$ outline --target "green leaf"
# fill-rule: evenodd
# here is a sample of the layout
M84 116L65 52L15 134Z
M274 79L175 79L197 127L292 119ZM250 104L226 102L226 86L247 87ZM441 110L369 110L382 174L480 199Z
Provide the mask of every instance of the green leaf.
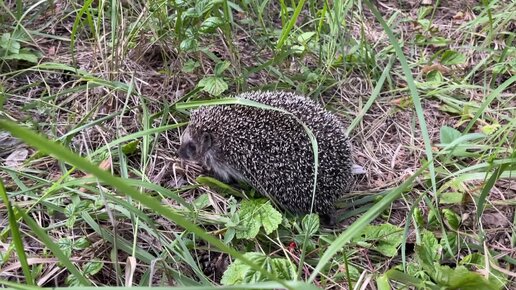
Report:
M198 48L198 43L196 39L192 37L190 38L184 39L180 44L180 50L187 52L192 52L197 50Z
M85 249L90 246L90 242L84 237L82 237L78 239L73 243L73 248L79 250Z
M434 280L440 286L446 289L469 290L476 290L480 289L491 290L495 290L499 289L496 284L490 281L483 278L480 274L473 272L469 271L466 267L462 266L457 267L453 269L448 266L440 265L436 267L434 272L429 273Z
M209 206L210 204L210 202L208 194L202 194L194 200L193 204L196 209L203 209Z
M496 123L485 125L481 127L481 131L486 135L491 135L497 131L501 126L500 124L496 122Z
M228 89L228 84L220 77L214 76L210 76L204 78L199 81L198 86L202 88L202 90L207 92L211 95L216 96L218 96Z
M104 263L100 261L93 261L86 263L83 268L83 274L87 276L92 276L99 272L103 267Z
M435 261L439 261L440 259L441 246L439 244L433 233L429 231L424 230L422 234L421 241L421 245L416 245L415 250L416 254L421 265L425 270L425 271L429 272L429 270L433 269Z
M456 192L446 191L448 192L443 192L443 193L439 195L439 203L442 204L459 204L463 201L464 197L464 193L460 192Z
M200 32L205 33L211 33L213 32L219 27L223 24L223 20L221 18L217 17L209 17L201 23L200 30Z
M228 61L222 61L217 63L214 69L214 72L215 76L219 76L229 67L231 63Z
M136 152L141 141L139 140L134 140L122 146L122 152L126 155L131 155L135 153Z
M456 230L458 230L459 227L461 222L460 216L459 216L454 212L450 209L443 209L442 211L446 222L447 222L451 229Z
M194 72L194 70L200 66L200 63L194 60L188 59L184 64L182 68L182 71L186 73L190 73Z
M440 142L443 144L449 144L451 143L457 139L462 136L461 132L453 128L446 126L444 126L440 128Z
M236 237L239 239L253 239L258 233L260 229L263 225L266 235L277 229L282 220L282 216L271 204L269 200L261 198L263 199L246 200L242 201L241 208L237 213L242 226L237 228Z
M0 47L7 51L11 54L19 54L21 46L20 43L13 38L10 37L12 36L8 33L4 33L0 39ZM3 56L2 57L3 59L7 59Z
M281 279L287 280L291 280L295 279L296 273L296 267L289 260L282 258L272 258L256 252L249 252L243 255L257 265L260 266L264 269L266 269ZM266 281L265 277L260 273L255 271L238 259L236 259L228 268L224 273L220 283L223 285L237 285L256 282Z
M71 239L67 238L62 238L58 240L57 244L58 246L67 257L71 257L72 250L73 246Z
M297 37L297 41L302 44L305 44L317 33L312 31L313 32L305 32L301 34Z
M366 226L359 236L356 237L352 240L358 243L358 244L375 250L388 257L393 257L397 255L397 250L403 241L403 229L399 227L395 226L391 224L384 224L380 225L370 225Z
M32 63L36 63L38 62L38 58L35 54L29 53L18 53L16 54L12 54L2 57L2 59L7 60L14 60L12 59L19 60L23 60Z
M308 214L303 217L302 222L302 228L303 232L302 235L307 234L308 234L308 237L312 237L319 229L320 223L319 216L316 214Z
M466 57L462 54L455 51L449 50L448 50L444 52L441 57L441 63L444 65L456 65L464 63L466 61Z
M466 256L459 262L460 265L467 266L472 266L472 265L476 268L485 270L486 265L485 260L485 256L478 253L474 253ZM489 275L488 280L496 285L498 289L502 289L506 285L507 281L507 275L503 274L502 272L498 271L494 268L490 268ZM498 266L498 263L493 260L489 263L493 263Z

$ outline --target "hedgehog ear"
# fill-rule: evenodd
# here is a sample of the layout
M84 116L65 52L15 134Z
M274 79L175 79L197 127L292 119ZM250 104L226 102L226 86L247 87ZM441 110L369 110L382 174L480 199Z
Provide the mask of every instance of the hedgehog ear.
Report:
M203 132L201 138L201 142L203 150L206 151L210 146L211 148L212 142L212 138L211 134L207 133L208 132Z

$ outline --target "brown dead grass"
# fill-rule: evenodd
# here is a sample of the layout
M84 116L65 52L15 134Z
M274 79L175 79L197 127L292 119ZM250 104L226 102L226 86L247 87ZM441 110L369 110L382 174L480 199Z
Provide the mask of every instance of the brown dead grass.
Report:
M80 85L82 80L38 72L32 72L2 80L5 89L15 95L3 106L7 114L16 120L40 124L42 131L47 131L50 124L57 124L56 138L69 131L74 123L92 111L91 121L130 107L121 122L111 120L82 131L72 139L71 145L77 153L86 154L116 138L142 129L141 99L111 90L95 88L46 101L46 96L54 96L65 90ZM178 58L174 48L163 44L149 44L148 37L144 35L138 44L115 65L110 65L105 57L106 53L92 43L79 40L75 46L74 59L67 43L43 38L37 39L38 46L46 55L45 61L73 64L102 79L116 80L126 84L133 82L136 90L145 96L150 114L161 112L164 105L176 103L187 92L193 89L199 78L212 72L213 64L199 53L200 71L193 74L182 73L180 69L185 60ZM416 115L411 106L402 106L399 102L410 97L405 93L384 91L352 135L356 163L367 169L367 174L355 190L363 192L376 192L397 186L419 167L425 156L423 143ZM179 143L180 129L160 135L151 154L145 174L151 181L169 188L178 188L186 184L193 184L193 180L200 171L195 165L181 163L176 154ZM516 251L511 248L511 237L507 227L512 226L516 188L513 181L501 180L490 195L491 203L483 217L483 225L487 235L487 246L516 259ZM470 9L478 1L441 1L441 7L436 11L434 24L441 35L456 39L456 45L472 62L460 68L449 68L454 76L464 76L486 54L464 48L468 44L474 45L481 37L462 34L457 28L475 14ZM373 87L358 70L348 77L329 97L321 97L321 102L331 104L332 109L349 121L367 99ZM445 125L453 127L460 118L441 111L439 100L423 98L423 107L432 143L439 143L439 129ZM258 58L269 59L272 52L266 48L259 47L245 31L241 30L235 36L239 65L244 68L256 65ZM93 241L95 251L80 252L73 258L79 261L98 259L109 261L111 245L101 237L84 229L81 233ZM388 43L385 33L371 15L364 23L351 25L350 37L360 39L363 24L367 39L372 43ZM418 1L378 1L378 7L386 17L398 10L403 18L417 15ZM55 180L61 175L57 162L49 158L42 158L30 163L28 168L40 170L39 177L48 180ZM465 233L477 233L473 220L476 208L472 202L454 208L463 218ZM42 259L33 262L45 264L42 285L62 285L62 280L50 280L50 274L58 276L61 271L53 261ZM72 18L56 17L59 21L48 27L42 32L69 37ZM391 224L404 225L408 206L399 200L392 207ZM261 70L247 79L249 87L259 86L277 81L274 76ZM215 271L225 257L206 251L206 267L218 281L220 273ZM113 228L120 237L131 240L131 224L121 221L102 226ZM214 207L225 206L221 196L208 189L186 191L183 196L190 201L201 192L210 191ZM397 31L405 40L412 39L420 29L409 22L401 22ZM118 275L113 268L106 267L96 278L100 283L114 284ZM160 243L144 235L138 235L138 243L143 249L160 248ZM33 257L42 256L41 243L29 237L27 251ZM486 95L474 89L464 89L460 94L467 99L479 101ZM221 40L212 40L211 51L225 58L231 58L226 45L212 45ZM411 51L407 44L405 52L410 61L430 55L436 51ZM62 221L62 217L41 213L40 221L46 225ZM294 60L278 66L289 73L296 73L297 65ZM4 277L12 279L19 277L19 269L4 268ZM424 67L421 63L413 68L417 80L424 78ZM176 231L175 225L167 221L159 220L164 230ZM7 181L8 190L15 190L17 186L2 172L0 177ZM186 120L185 116L170 113L170 123ZM140 156L131 156L130 165L140 169ZM56 1L56 15L65 10L64 1ZM39 99L41 106L26 110L24 106ZM392 75L396 85L404 84L403 76ZM47 106L58 108L55 115L45 114ZM119 261L123 264L128 257L120 251ZM479 187L471 183L472 193L479 193ZM478 79L481 86L484 72L478 71ZM65 237L75 234L71 231L59 233ZM168 68L163 67L164 59L171 60ZM380 271L368 262L371 272ZM0 225L5 227L6 221L2 219ZM392 265L386 261L385 270ZM14 256L11 266L16 265ZM419 195L415 189L412 195ZM4 218L5 210L0 208ZM405 3L401 8L398 3ZM41 24L36 22L34 28Z

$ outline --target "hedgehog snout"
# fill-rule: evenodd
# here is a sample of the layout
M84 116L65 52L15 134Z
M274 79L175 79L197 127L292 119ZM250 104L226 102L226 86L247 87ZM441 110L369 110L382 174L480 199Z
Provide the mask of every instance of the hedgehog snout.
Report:
M187 142L182 142L178 150L178 154L181 159L186 160L195 160L195 156L197 149L196 151L196 146L193 142L189 141Z

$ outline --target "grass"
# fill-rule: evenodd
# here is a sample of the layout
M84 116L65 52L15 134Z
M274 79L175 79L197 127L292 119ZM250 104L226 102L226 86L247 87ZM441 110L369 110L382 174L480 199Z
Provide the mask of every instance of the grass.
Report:
M178 289L269 289L460 289L511 289L515 287L516 245L514 177L516 173L516 62L514 45L515 1L435 1L431 6L414 1L327 1L148 1L5 1L0 3L0 196L0 284L13 288L89 286L172 286ZM294 217L276 211L267 200L252 198L252 189L236 190L209 178L197 178L201 170L194 164L181 163L177 155L180 134L188 122L188 113L192 106L225 102L221 99L249 90L292 90L311 98L344 119L354 146L354 160L368 171L340 202L343 219L336 230L321 228L317 216Z

